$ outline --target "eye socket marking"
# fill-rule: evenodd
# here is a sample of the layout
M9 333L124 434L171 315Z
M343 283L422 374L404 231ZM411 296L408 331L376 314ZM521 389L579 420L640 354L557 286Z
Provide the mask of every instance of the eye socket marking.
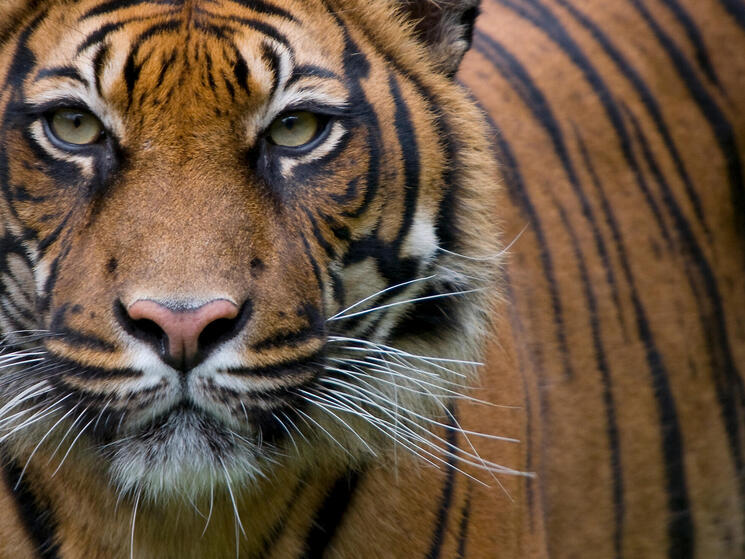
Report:
M90 112L82 109L68 108L59 108L48 112L45 116L46 130L51 139L63 147L72 148L88 146L98 143L104 137L104 128L99 119Z
M267 130L267 139L273 144L279 147L293 149L308 149L315 145L329 128L330 117L306 111L290 111L280 115L272 121Z

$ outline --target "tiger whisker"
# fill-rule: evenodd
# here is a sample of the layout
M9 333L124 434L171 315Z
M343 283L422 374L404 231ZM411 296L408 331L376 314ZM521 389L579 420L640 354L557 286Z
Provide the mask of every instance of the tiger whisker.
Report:
M490 402L480 400L446 387L451 386L465 390L471 389L466 385L454 382L436 375L432 375L420 369L388 361L384 359L374 358L371 356L367 356L367 360L352 359L346 358L330 358L327 360L352 366L356 369L358 364L366 370L374 371L404 379L415 383L423 388L427 386L442 390L453 397L462 397L471 401L496 406ZM412 375L390 369L391 366L402 368L420 375L439 380L441 383L430 382Z
M378 291L358 301L327 319L327 321L333 320L345 314L346 312L363 304L369 300L392 290L416 283L430 280L436 277L438 274L433 274L426 277L418 278L393 285Z
M449 358L426 356L415 354L390 346L383 344L357 338L353 338L340 336L329 336L329 341L334 342L347 342L358 343L373 347L377 350L386 350L392 353L421 360L436 362L441 362L479 366L483 366L483 363L474 361L464 360Z
M108 399L106 403L102 407L98 415L95 423L93 427L94 432L98 427L99 423L104 413L107 408L113 401L113 397Z
M416 359L426 362L428 365L458 377L466 378L465 374L456 371L450 368L434 363L428 361L423 357L416 357ZM362 352L366 354L370 353L369 349L350 346L343 346L341 348L349 351ZM401 356L400 353L377 349L376 352L383 355ZM438 376L433 373L432 376Z
M351 458L354 458L349 451L327 430L310 416L302 410L298 409L296 411L300 414L302 418L306 418L313 423L320 429L334 442Z
M17 490L21 483L27 469L31 461L39 449L60 423L76 410L77 404L69 410L58 419L47 431L41 438L30 454L22 470L14 487L14 490Z
M142 490L138 490L136 494L133 506L131 525L130 542L130 559L134 559L134 545L135 533L136 519L138 508L140 498Z
M300 454L298 447L294 438L291 432L284 422L280 419L276 413L272 412L272 416L275 421L280 425L287 434L290 441L293 446L297 456L301 455Z
M219 461L223 469L225 477L225 480L231 501L233 507L235 519L236 522L244 536L247 537L243 526L241 521L237 505L230 481L228 472L222 457L218 456ZM238 545L238 542L235 544Z
M93 421L92 418L79 432L76 436L71 443L62 459L57 467L53 473L51 477L52 477L61 469L67 458L70 454L73 448L76 443L81 437L88 427Z
M410 393L425 396L430 398L447 399L456 399L469 400L470 397L450 391L439 393L434 392L422 385L419 389L395 382L395 380L387 380L370 374L354 364L346 364L356 371L356 373L352 371L335 367L326 367L326 370L356 377L365 378L391 386L396 390L400 389ZM421 384L419 380L399 374L391 373L383 369L374 367L368 367L368 371L378 372L384 374L389 374L395 377L405 379L417 385ZM428 382L430 386L436 387L438 386Z
M438 446L406 426L399 427L397 432L395 423L393 426L388 422L355 405L361 411L355 414L366 419L374 424L383 423L388 431L394 430L394 436L386 431L386 435L396 441L398 436L402 436L412 444L411 438L432 448L445 455L461 461L462 462L486 470L498 471L502 473L517 473L496 464L488 463L479 457L473 456L470 457L480 462L475 462ZM365 395L361 397L356 397L346 392L333 391L335 395L351 404L350 399L371 405L379 409L388 416L393 418L394 412L382 406ZM454 448L466 456L471 455L467 452L454 446L443 438L435 437L448 446ZM417 449L428 454L444 463L445 462L417 444ZM411 422L427 434L432 435L428 430L415 422ZM487 485L482 481L478 480L483 485ZM329 395L328 390L324 394Z
M40 394L36 394L16 402L14 406L6 410L0 419L0 426L4 425L11 422L20 416L27 414L32 411L47 404L46 402L40 402L20 410L10 415L6 415L28 400L32 400Z
M438 246L436 249L441 252L466 260L480 262L491 262L500 260L519 240L527 230L530 224L526 224L510 243L509 243L494 255L479 257L469 256L448 250Z
M341 370L330 367L326 369L336 372L358 376L386 384L391 385L396 389L401 389L412 393L440 399L451 399L467 401L473 403L498 407L505 407L464 394L427 382L393 371L386 370L375 366L369 366L368 370L374 372L385 374L404 379L413 383L421 388L420 390L388 380L369 374L369 372L353 364L348 364L348 366L354 369L357 373L347 370ZM426 387L432 387L442 391L442 393L434 392Z
M432 461L418 452L418 447L406 439L401 439L398 432L386 421L368 412L353 402L349 402L349 405L343 403L338 398L344 398L344 393L336 393L333 395L327 393L328 398L340 403L334 404L326 403L315 398L309 402L318 406L331 406L338 410L356 414L366 420L369 424L389 438L398 443L420 459L428 463L434 467L438 467L436 463ZM390 431L394 431L392 435Z
M519 439L460 429L455 427L428 417L408 409L399 406L396 411L400 410L430 424L446 429L494 440L513 443L520 443ZM374 387L365 381L361 380L371 390L368 390L358 385L337 379L329 378L323 378L321 382L336 384L357 390L361 390L371 395L389 403L394 403L389 401L382 395L374 390ZM412 420L403 416L407 420L416 423Z
M468 452L454 445L445 439L434 434L418 423L402 415L401 419L423 431L425 435L431 436L445 445L448 448L442 448L421 434L417 433L410 426L402 425L399 432L411 437L414 437L416 441L460 462L481 469L481 470L513 475L526 475L522 472L519 472L494 463L483 460L480 456L475 456ZM345 392L345 396L373 406L379 409L385 414L392 419L395 412L385 407L374 401L367 396L359 397ZM419 447L422 452L428 452L424 448ZM458 452L458 453L446 449L450 448ZM482 481L478 481L483 485L487 485Z
M401 444L420 459L425 461L437 468L437 464L433 460L449 467L462 474L483 486L488 486L487 484L466 472L430 451L416 444L418 442L423 443L433 448L447 456L452 455L453 458L458 459L466 463L467 461L444 450L420 435L403 426L403 430L395 431L395 426L381 418L368 413L366 417L374 427L393 440ZM348 397L349 394L336 394L342 398L342 396ZM431 458L431 460L421 455L422 453ZM477 466L483 468L479 463ZM372 402L367 402L374 405L376 405ZM318 401L316 405L321 405Z
M57 401L52 404L49 404L43 411L39 412L19 425L15 426L10 432L0 437L0 443L4 442L20 431L32 424L42 420L43 419L56 412L62 401L71 395L69 393L68 395Z
M477 292L484 291L484 288L476 288L466 290L443 293L413 298L401 301L397 301L345 315L327 319L327 321L333 321L346 319L367 314L385 309L407 304L428 300L469 294Z
M363 445L373 456L377 457L377 454L359 434L346 422L337 415L330 410L322 407L321 409L325 411L347 428ZM311 393L301 388L298 392L307 395L311 395Z
M280 412L285 418L288 422L290 426L291 427L297 431L297 432L304 441L309 444L308 440L302 431L297 425L284 411L280 410Z
M86 407L75 419L70 425L50 456L45 465L49 465L54 458L64 442L72 431L79 420L83 417L85 413L90 407Z
M200 537L204 537L209 525L212 515L213 511L214 499L214 482L213 473L214 472L210 471L210 497L209 508L204 528Z
M15 407L20 403L41 394L51 391L51 387L49 387L46 381L42 381L31 386L15 396L0 408L0 418L2 418L5 412Z

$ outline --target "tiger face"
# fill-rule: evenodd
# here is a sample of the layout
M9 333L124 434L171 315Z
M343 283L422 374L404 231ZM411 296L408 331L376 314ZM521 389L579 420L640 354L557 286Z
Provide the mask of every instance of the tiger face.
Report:
M3 240L0 321L11 352L2 385L3 403L19 415L11 439L20 455L29 454L48 434L51 447L67 432L80 433L78 451L103 462L116 487L151 491L202 490L217 474L244 484L283 463L331 459L357 461L386 448L389 440L415 441L426 434L427 422L446 412L445 399L460 390L463 361L474 360L488 309L481 289L491 281L495 262L478 258L498 252L492 208L473 202L494 186L494 173L480 116L450 77L465 49L473 17L463 19L464 4L448 24L448 48L431 46L397 5L381 2L282 2L105 2L49 2L0 55L1 96L0 168ZM34 416L41 435L30 436L19 422Z

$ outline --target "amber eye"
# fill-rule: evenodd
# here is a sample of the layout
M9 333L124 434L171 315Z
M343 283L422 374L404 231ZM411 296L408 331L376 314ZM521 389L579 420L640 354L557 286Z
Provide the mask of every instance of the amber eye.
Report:
M317 135L321 124L317 115L306 111L297 111L283 114L276 118L271 124L268 130L268 135L271 141L278 146L289 147L300 147L312 141Z
M49 114L48 119L50 131L57 139L65 143L77 146L89 145L95 143L102 137L103 131L103 126L99 120L92 114L88 111L76 109L63 108L56 110Z

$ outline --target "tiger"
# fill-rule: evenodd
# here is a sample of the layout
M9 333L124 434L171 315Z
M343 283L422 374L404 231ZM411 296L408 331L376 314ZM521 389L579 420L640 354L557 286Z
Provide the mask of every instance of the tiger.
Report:
M332 558L682 559L745 558L745 283L743 247L745 240L745 4L737 0L3 0L0 9L0 332L0 559Z

